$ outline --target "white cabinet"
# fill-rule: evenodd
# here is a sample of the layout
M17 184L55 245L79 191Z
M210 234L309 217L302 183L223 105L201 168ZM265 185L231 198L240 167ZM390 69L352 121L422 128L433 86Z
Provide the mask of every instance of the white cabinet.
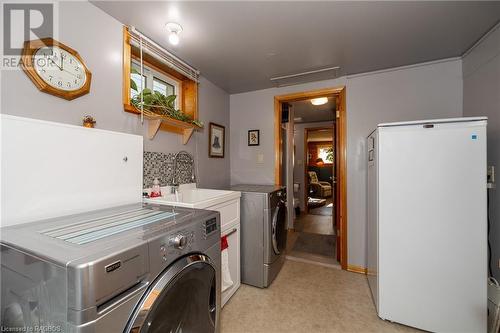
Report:
M228 246L228 254L229 270L233 283L234 284L223 292L222 291L221 301L221 305L224 306L226 302L230 299L240 286L241 282L240 261L240 199L233 199L218 205L208 207L205 209L219 211L221 218L221 236L227 236Z
M233 283L233 285L227 289L222 293L221 300L221 305L224 306L226 302L230 299L240 286L241 282L240 269L240 224L238 220L238 223L227 226L227 228L222 231L222 236L227 235L228 247L228 255L229 269L230 273Z

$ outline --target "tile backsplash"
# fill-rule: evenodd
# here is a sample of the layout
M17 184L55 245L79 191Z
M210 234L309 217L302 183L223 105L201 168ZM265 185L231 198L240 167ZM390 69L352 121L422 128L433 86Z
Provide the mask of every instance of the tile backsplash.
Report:
M143 168L143 187L147 188L151 187L155 178L158 178L162 187L168 185L172 182L173 168L173 162L175 153L164 153L144 151ZM191 177L192 161L187 156L181 155L177 161L177 179L179 184L191 183L194 182Z

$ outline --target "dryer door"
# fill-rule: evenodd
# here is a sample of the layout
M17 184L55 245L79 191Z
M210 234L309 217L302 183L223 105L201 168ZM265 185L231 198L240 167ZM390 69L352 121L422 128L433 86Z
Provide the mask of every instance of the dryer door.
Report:
M216 281L217 277L216 270L207 256L199 254L192 254L178 260L166 269L152 284L139 303L131 318L125 331L131 333L198 332L216 332L217 310L218 312L217 302Z
M287 208L284 201L280 200L272 213L271 234L271 239L273 250L275 255L279 255L284 251L286 247L287 231L286 225L287 221L286 216L286 212Z

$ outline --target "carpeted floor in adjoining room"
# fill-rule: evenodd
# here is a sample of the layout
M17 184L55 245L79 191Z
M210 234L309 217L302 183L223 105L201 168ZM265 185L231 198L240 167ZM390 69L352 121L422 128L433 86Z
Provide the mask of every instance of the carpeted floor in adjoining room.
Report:
M336 257L336 239L332 216L328 216L305 214L301 214L294 222L294 230L290 230L288 234L287 245L287 258L292 258L320 263L332 266L339 266Z
M309 208L309 214L315 215L332 216L333 214L333 200L330 196L330 198L326 198L325 204L317 207L313 207Z
M314 234L315 233L300 232L293 246L292 251L304 252L329 257L334 257L336 248L335 244L336 236L332 235Z
M330 235L334 235L335 233L332 216L326 216L307 214L301 214L294 222L294 227L297 232L306 232L310 233Z
M377 317L365 275L304 263L287 260L278 276L268 289L260 289L242 284L239 289L222 310L221 317L221 333L278 333L282 332L291 333L313 332L322 333L365 333L420 332L418 330L401 325L384 321Z

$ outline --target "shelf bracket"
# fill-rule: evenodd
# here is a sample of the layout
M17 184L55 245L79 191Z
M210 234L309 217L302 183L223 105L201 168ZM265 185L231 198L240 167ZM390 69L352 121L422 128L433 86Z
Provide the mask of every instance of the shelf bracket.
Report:
M186 145L191 137L194 131L194 128L188 128L183 130L183 144Z
M151 119L149 120L148 137L151 141L155 136L159 129L162 122L162 120L160 119Z

